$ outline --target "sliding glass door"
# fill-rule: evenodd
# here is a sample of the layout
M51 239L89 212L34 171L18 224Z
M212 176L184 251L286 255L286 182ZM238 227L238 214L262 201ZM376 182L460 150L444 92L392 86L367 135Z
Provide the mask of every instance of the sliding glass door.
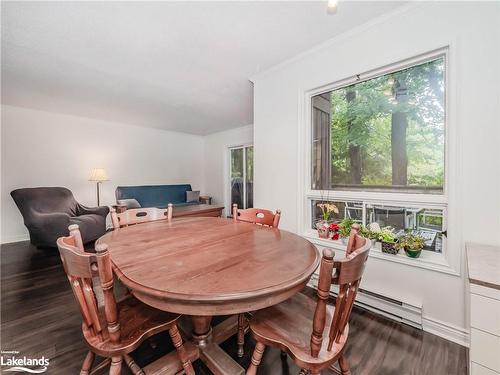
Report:
M249 208L253 207L253 146L240 146L238 147L230 148L230 188L231 206L236 203L239 208Z

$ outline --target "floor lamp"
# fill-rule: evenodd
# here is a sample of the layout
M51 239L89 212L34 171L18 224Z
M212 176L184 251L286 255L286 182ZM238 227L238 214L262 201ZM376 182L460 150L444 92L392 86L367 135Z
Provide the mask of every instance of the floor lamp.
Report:
M100 203L100 184L104 181L108 181L108 178L105 169L101 168L96 168L92 169L91 174L89 181L91 181L96 182L97 196L97 204L99 207Z

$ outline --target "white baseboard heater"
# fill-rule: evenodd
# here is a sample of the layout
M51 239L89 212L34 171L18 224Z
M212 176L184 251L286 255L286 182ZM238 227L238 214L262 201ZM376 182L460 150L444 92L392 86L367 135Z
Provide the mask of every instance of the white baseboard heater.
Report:
M422 306L398 300L384 295L360 288L356 296L355 305L393 320L407 324L417 328L422 329ZM317 287L318 278L317 274L313 274L308 285L316 289ZM332 285L330 293L331 297L336 297L338 290L337 286Z

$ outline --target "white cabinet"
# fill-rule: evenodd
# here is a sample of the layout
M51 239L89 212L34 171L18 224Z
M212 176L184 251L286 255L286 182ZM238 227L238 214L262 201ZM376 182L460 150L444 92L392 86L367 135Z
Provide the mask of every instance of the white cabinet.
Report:
M500 301L493 298L471 293L471 326L486 332L489 332L500 337Z
M471 327L471 345L470 349L471 361L482 365L496 372L500 372L500 337Z
M467 265L470 290L469 300L470 310L470 375L500 375L500 247L473 243L466 243Z
M471 330L470 353L470 371L471 375L500 375L500 290L474 284L470 284L470 308Z

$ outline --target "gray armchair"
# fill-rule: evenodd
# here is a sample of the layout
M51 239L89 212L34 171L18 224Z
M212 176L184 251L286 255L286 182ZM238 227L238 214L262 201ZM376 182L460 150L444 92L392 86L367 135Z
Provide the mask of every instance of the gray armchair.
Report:
M37 246L43 246L56 247L56 241L59 237L68 235L68 226L72 224L78 224L85 244L95 240L105 233L106 229L106 217L110 209L106 206L91 208L83 206L76 201L71 191L63 187L38 187L36 188L28 188L16 189L10 193L20 211L24 219L24 223L29 231L31 243Z

